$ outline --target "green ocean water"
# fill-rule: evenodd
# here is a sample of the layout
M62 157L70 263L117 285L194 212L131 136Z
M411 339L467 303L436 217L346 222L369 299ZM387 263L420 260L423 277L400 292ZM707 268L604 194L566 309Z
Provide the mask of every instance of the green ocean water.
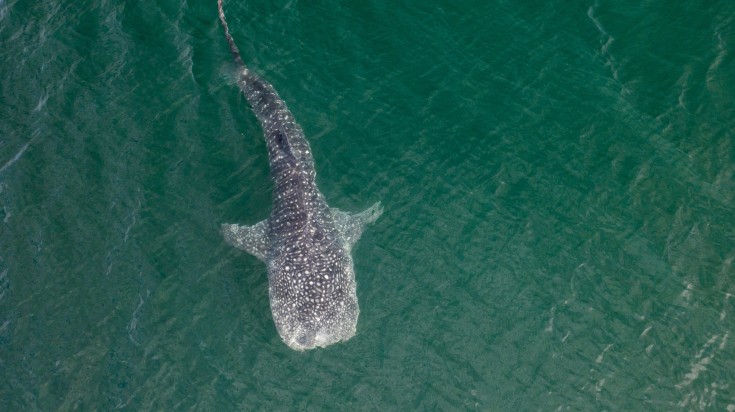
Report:
M0 411L67 410L461 410L476 411L589 410L735 410L735 4L731 1L459 1L389 2L226 1L230 29L249 67L273 83L304 129L314 152L319 187L331 206L356 212L382 200L386 213L363 234L353 253L361 312L356 336L345 343L302 353L289 349L278 336L269 309L265 264L225 244L218 231L222 222L256 223L269 215L271 183L261 129L232 80L234 68L218 21L215 1L97 2L0 0Z

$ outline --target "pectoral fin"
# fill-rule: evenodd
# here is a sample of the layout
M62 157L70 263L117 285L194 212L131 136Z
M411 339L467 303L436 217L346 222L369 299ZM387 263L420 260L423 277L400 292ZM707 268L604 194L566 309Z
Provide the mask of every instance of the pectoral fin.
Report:
M354 214L341 211L335 208L331 208L332 213L335 220L335 224L346 247L350 249L359 239L366 225L372 223L377 220L384 211L379 201L374 204L374 205L362 212Z
M235 247L243 250L263 261L266 259L268 242L267 239L267 221L265 220L251 226L242 226L235 224L222 224L221 231L227 243Z

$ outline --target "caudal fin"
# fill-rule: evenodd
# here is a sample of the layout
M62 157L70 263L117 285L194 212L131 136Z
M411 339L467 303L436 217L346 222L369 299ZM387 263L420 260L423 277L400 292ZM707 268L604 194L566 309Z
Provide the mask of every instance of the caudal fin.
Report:
M239 65L237 66L245 67L244 61L242 59L233 38L230 33L226 20L223 8L223 0L218 0L218 6L219 16L224 29L225 35L227 40L229 44L230 50L236 63Z

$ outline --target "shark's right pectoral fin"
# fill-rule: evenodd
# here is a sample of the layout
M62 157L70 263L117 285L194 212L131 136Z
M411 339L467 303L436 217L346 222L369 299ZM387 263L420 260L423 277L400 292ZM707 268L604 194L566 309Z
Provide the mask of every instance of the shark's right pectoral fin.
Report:
M241 249L253 255L262 261L266 260L268 242L267 239L267 219L252 226L242 226L235 224L222 224L221 230L226 242L237 248Z

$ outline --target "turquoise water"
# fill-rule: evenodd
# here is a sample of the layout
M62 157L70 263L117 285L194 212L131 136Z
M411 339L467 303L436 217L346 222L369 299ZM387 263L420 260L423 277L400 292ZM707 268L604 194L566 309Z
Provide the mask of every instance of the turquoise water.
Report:
M271 185L262 133L232 80L233 67L213 1L140 3L0 0L0 410L724 410L735 409L735 2L602 1L530 2L493 1L362 2L230 1L225 4L231 29L248 65L273 83L303 127L314 151L319 186L331 206L358 212L380 199L386 212L363 236L353 253L361 312L356 336L346 343L302 353L289 350L276 333L268 305L266 268L260 261L225 244L217 229L222 222L255 223L269 215Z

